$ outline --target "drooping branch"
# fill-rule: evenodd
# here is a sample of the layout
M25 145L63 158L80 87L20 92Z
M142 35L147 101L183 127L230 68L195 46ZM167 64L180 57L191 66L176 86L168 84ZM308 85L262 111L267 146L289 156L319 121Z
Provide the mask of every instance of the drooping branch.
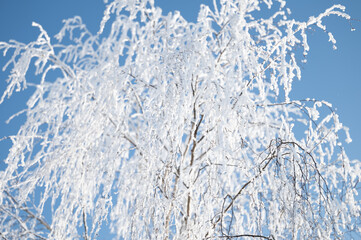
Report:
M83 208L82 213L83 224L84 230L84 240L88 240L88 236L87 232L88 234L88 229L86 219L86 214Z
M246 238L246 237L250 238L259 239L274 240L274 237L272 236L269 237L261 235L253 234L241 234L237 235L230 235L218 236L217 238L221 239L225 238L229 239L236 238Z
M27 213L30 218L34 218L35 219L41 224L48 230L51 232L52 230L49 224L44 220L40 217L37 216L33 213L26 207L20 205L16 200L8 191L4 190L4 191L15 205L21 210Z

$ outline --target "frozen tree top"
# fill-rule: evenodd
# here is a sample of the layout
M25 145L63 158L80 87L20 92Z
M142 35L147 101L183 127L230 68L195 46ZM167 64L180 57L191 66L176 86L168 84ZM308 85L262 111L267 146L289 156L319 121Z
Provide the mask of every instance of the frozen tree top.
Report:
M301 78L300 62L310 49L307 43L307 29L314 28L324 31L335 49L336 40L321 21L332 14L350 20L343 6L335 5L303 22L293 20L283 0L214 0L213 4L201 6L196 23L187 22L177 11L164 16L153 0L116 0L108 3L97 34L90 33L80 17L69 18L54 39L38 23L32 23L40 32L35 41L26 44L15 41L0 42L0 49L9 60L4 68L11 69L6 90L0 100L4 101L15 92L31 87L35 91L28 100L26 109L11 118L24 114L27 119L16 135L10 136L12 147L5 161L7 168L0 172L0 236L4 239L103 239L99 234L100 229L111 231L117 239L290 239L345 239L360 236L360 201L356 196L361 173L359 162L349 160L342 145L351 141L348 130L340 121L331 104L323 100L307 99L291 99L292 80ZM35 68L35 77L29 78L31 70ZM346 139L339 137L340 132L345 133Z

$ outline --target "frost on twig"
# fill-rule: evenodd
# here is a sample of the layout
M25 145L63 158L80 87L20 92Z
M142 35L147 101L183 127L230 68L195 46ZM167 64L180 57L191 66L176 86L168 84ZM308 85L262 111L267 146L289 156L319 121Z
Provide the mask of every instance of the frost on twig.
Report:
M116 0L107 5L98 33L93 35L78 16L64 21L64 26L53 40L39 24L33 23L40 31L39 37L33 42L25 44L14 41L8 43L0 42L0 49L10 58L4 69L10 69L8 85L0 101L27 87L35 88L22 113L26 114L26 121L16 135L8 137L13 143L6 161L7 168L0 172L0 236L5 239L98 239L101 227L110 230L117 238L132 239L233 239L237 238L260 239L341 239L360 235L360 202L355 198L361 174L359 162L349 160L342 143L351 141L347 128L343 126L330 103L313 99L297 100L289 98L293 80L301 77L301 70L298 64L299 52L294 49L301 45L305 56L310 49L307 43L307 29L315 25L327 33L332 44L336 43L334 36L328 32L321 20L333 14L349 20L342 5L336 5L303 23L290 18L285 9L285 1L213 0L213 6L202 5L196 23L189 23L177 12L164 16L151 0ZM269 18L256 18L254 13L265 7L276 12ZM33 63L35 67L34 78L27 78Z

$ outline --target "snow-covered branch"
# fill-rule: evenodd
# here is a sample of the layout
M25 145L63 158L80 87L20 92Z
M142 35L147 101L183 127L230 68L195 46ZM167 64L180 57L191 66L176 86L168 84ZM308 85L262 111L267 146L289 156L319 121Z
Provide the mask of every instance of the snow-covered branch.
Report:
M115 0L107 5L99 31L95 34L90 33L79 17L64 21L64 26L54 41L39 24L33 23L40 31L39 37L33 42L25 44L14 41L8 43L0 42L0 49L6 54L11 54L5 68L10 70L8 85L0 101L27 87L34 87L35 91L28 101L27 108L18 114L26 114L26 120L16 135L8 137L13 143L5 162L7 168L0 172L0 236L4 239L98 239L101 227L113 232L117 238L132 239L344 239L349 235L360 236L361 205L357 197L361 175L361 163L348 159L342 144L351 141L347 127L343 126L330 103L311 99L299 100L290 98L293 79L302 77L298 61L311 50L307 43L307 29L315 25L328 34L333 45L337 40L326 29L321 20L331 15L349 19L342 6L336 5L306 22L296 21L286 14L285 1L231 0L213 1L213 6L202 5L196 23L187 22L178 11L164 16L151 0ZM256 13L266 7L275 12L268 18L256 18ZM35 64L34 76L27 78L31 73L31 64ZM304 51L296 51L295 46L301 46Z

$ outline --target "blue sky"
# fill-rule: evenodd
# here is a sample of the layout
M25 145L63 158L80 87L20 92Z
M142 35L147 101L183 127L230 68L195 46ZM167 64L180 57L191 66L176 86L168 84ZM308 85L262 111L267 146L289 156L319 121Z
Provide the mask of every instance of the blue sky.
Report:
M337 42L338 50L334 51L328 40L328 35L319 30L309 33L309 43L311 50L307 58L308 62L302 65L302 80L294 82L292 97L296 99L314 98L331 102L340 116L340 120L349 127L353 142L345 147L351 159L361 159L361 0L346 0L342 1L330 0L289 0L287 6L292 10L292 16L298 20L305 20L311 15L316 15L332 5L340 3L346 6L347 12L355 19L350 22L336 17L331 17L324 21L329 31L333 32ZM32 21L40 23L50 36L54 36L60 29L62 25L62 20L77 15L81 16L84 22L93 33L97 32L104 9L103 0L63 0L59 1L51 0L0 0L0 41L8 41L12 39L26 43L35 40L38 34L38 29L31 26ZM18 119L9 124L5 124L6 118L25 107L25 102L30 93L28 90L23 93L16 94L10 99L6 100L0 107L0 138L12 134L16 134L18 128L23 119ZM163 12L178 10L188 21L195 21L201 3L211 4L212 0L155 0L156 4L163 8ZM11 143L6 140L0 142L0 170ZM2 94L6 86L5 80L8 73L0 72L0 93ZM5 62L3 57L0 57L0 63L1 69ZM352 33L350 23L357 30Z

